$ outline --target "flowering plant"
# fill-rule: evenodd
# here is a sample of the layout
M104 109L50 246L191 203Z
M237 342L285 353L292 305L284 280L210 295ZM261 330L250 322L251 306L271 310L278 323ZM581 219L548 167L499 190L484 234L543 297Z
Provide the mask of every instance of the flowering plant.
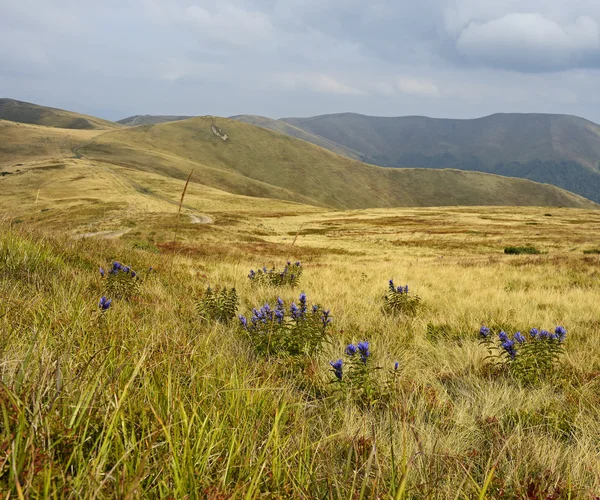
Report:
M552 334L549 330L532 328L527 336L518 331L511 337L507 332L501 331L496 334L486 326L482 326L479 333L482 344L486 346L489 354L488 358L496 359L502 364L508 365L513 373L523 380L528 381L533 381L551 372L553 366L564 352L564 342L568 332L563 326L557 326Z
M240 325L242 329L248 336L257 352L263 355L273 355L286 354L291 356L310 355L319 352L329 337L329 329L332 319L329 311L317 305L308 306L306 294L301 292L297 305L294 301L287 309L283 300L279 297L275 305L267 303L259 309L254 308L249 320L243 315L239 316Z
M374 372L380 368L374 365L370 346L370 342L364 340L355 344L348 344L344 351L345 361L341 358L335 361L330 362L331 370L335 377L335 381L344 389L349 391L359 403L365 406L372 406L381 398L383 394L374 376ZM396 372L399 364L395 363Z
M140 285L141 281L138 275L131 267L124 265L119 262L115 261L112 265L111 269L107 272L102 268L99 269L101 277L105 282L105 289L108 295L117 298L127 298L139 292Z
M420 305L421 298L417 296L409 294L409 289L408 285L395 287L393 279L390 279L387 293L384 297L384 310L389 313L399 313L413 316L415 315Z
M293 264L289 261L281 272L273 268L269 270L265 267L256 271L251 270L248 276L252 283L277 287L282 286L289 286L293 287L298 285L303 271L301 263L297 262Z

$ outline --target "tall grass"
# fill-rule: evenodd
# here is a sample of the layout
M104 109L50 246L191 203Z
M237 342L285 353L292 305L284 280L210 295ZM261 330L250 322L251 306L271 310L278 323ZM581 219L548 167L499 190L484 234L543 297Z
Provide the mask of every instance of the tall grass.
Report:
M535 268L515 267L509 262L487 267L468 267L431 260L414 267L406 256L393 261L328 255L307 262L303 285L314 300L331 306L335 332L330 349L292 368L285 359L260 358L234 327L198 321L195 299L212 275L235 287L246 306L274 299L272 290L251 288L244 275L257 256L248 255L247 262L218 254L202 257L208 279L197 277L198 260L177 255L171 275L171 256L148 253L117 241L71 240L1 225L0 234L0 490L18 498L449 498L591 498L600 484L598 461L600 402L597 319L599 291L594 277L577 267L549 261ZM564 365L551 377L536 386L523 386L508 375L489 373L475 333L483 321L488 325L562 323L570 329ZM381 375L400 362L392 400L364 409L336 394L328 362L348 343L368 338ZM103 288L96 267L115 257L137 269L155 268L132 299L115 300L109 311L100 312L97 303ZM414 318L399 318L381 314L381 282L399 275L417 287L428 308ZM458 334L431 343L426 336L427 324L443 324ZM506 293L502 283L537 277L536 288ZM281 291L284 300L292 301L298 291ZM572 286L575 274L590 287ZM359 277L366 266L369 275Z

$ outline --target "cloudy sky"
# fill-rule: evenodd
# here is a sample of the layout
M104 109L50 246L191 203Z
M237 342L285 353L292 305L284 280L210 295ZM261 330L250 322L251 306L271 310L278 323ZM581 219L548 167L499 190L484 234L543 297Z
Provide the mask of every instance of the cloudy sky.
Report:
M468 118L499 112L547 112L576 114L600 123L600 0L133 0L0 0L0 95L117 119L134 114L232 115L246 113L276 117L312 115L348 111L374 115L416 115Z

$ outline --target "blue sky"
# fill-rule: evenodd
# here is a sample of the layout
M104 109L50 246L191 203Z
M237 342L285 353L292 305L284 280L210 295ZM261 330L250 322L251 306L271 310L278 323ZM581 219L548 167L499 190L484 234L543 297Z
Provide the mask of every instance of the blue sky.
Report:
M600 3L596 0L427 0L413 1L365 0L129 0L0 0L0 95L117 119L134 114L232 115L246 113L273 117L304 116L347 111L386 116L413 115L468 118L499 112L539 112L576 114L600 123Z

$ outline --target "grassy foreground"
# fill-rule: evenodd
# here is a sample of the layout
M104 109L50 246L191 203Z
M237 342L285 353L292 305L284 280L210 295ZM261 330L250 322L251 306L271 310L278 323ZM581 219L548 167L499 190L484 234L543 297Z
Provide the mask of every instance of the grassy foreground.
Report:
M177 247L151 240L145 250L126 235L123 240L73 239L6 220L0 226L0 490L11 498L457 498L592 499L600 490L600 305L599 255L582 253L597 247L600 235L600 214L567 209L486 209L474 208L339 212L277 217L255 215L244 224L260 227L262 239L240 244L235 225L208 244L185 223ZM304 290L311 301L331 309L333 336L325 351L299 364L283 357L260 357L237 327L201 322L194 301L208 285L236 286L242 314L280 296L288 303ZM482 323L513 331L561 324L569 330L562 362L536 383L523 384L505 370L490 368L477 334ZM358 404L351 394L339 391L328 362L340 358L346 343L369 340L379 385L394 380L384 397L370 405ZM143 279L140 291L101 314L97 303L104 290L98 270L114 259L132 266ZM302 259L305 270L297 289L253 288L246 277L250 268L282 264L288 259ZM384 315L380 309L389 277L420 295L423 305L414 317ZM503 246L534 244L542 255L503 255Z

